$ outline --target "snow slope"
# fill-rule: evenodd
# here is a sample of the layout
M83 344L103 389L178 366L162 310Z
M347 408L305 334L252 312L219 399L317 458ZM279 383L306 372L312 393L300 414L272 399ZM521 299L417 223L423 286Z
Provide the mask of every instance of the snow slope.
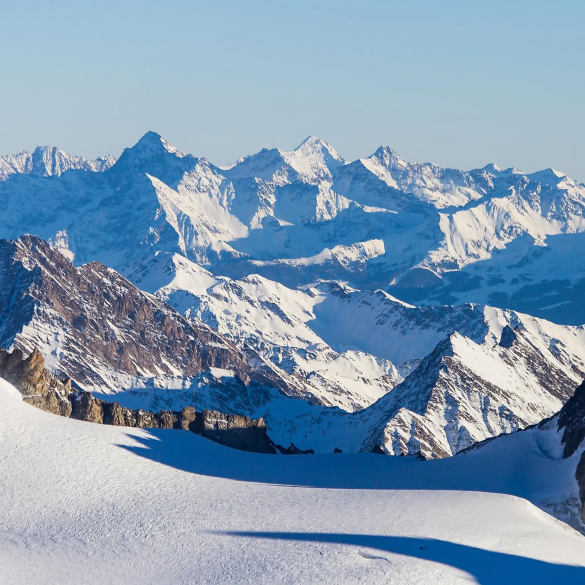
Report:
M347 452L381 450L390 454L418 454L426 458L451 456L480 440L521 429L557 412L585 376L585 333L583 327L560 326L514 312L473 305L457 307L417 308L398 301L383 291L359 291L337 283L325 283L297 291L255 275L237 281L215 276L181 256L159 253L146 262L136 264L129 275L145 293L113 270L95 262L76 268L54 248L35 236L24 236L13 242L0 241L0 344L8 349L19 347L26 355L36 348L45 356L48 367L59 375L72 378L78 385L131 408L179 410L185 406L264 418L276 443L327 453L339 448Z
M37 410L21 401L15 389L0 380L0 456L3 472L0 476L0 568L3 582L11 585L68 583L101 584L282 583L459 584L474 582L484 585L579 583L585 578L585 538L533 505L567 510L566 500L575 496L576 485L572 477L575 458L557 459L551 430L526 432L500 439L468 454L436 462L420 462L410 458L385 458L374 455L262 456L231 450L184 431L151 431L105 426L66 419ZM521 456L524 466L515 465Z
M132 267L124 273L135 285L167 302L182 314L212 327L244 350L250 346L263 358L297 379L304 386L308 398L313 397L319 403L352 411L369 405L388 392L403 379L390 360L360 351L335 351L314 332L312 325L315 315L315 307L327 298L317 289L303 291L290 289L279 283L254 275L238 280L214 276L203 268L180 255L160 253Z

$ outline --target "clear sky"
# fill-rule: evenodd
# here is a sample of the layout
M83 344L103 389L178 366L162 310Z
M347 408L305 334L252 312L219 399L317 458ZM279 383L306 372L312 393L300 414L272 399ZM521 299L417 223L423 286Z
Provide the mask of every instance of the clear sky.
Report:
M161 134L180 149L222 165L267 146L292 149L308 135L316 135L333 145L347 159L370 155L380 144L388 144L409 160L467 169L493 162L530 171L551 166L585 182L585 0L352 0L104 0L0 1L0 154L29 150L38 145L55 145L73 154L118 154L150 129Z

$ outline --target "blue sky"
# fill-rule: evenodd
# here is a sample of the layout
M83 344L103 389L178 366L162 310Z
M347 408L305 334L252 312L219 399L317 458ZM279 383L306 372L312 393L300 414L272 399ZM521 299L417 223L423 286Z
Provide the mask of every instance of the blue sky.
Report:
M430 161L446 166L473 168L492 162L529 171L551 166L585 182L585 44L584 40L585 4L582 0L532 1L426 0L365 0L349 2L342 0L156 1L151 0L0 1L0 155L50 143L77 155L118 154L148 130L157 131L179 148L222 165L265 147L293 148L311 133L332 144L346 159L367 156L383 143L391 146L409 160Z

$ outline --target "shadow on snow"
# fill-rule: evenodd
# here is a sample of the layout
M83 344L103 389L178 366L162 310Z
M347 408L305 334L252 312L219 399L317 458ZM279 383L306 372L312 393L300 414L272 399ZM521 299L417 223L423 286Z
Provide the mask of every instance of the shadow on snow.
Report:
M466 572L474 577L480 585L517 585L523 583L534 585L549 585L553 583L585 583L585 568L551 563L505 553L496 552L440 540L410 537L323 533L247 532L223 533L237 537L241 537L340 544L367 548L447 565ZM365 558L384 558L371 556L362 553Z

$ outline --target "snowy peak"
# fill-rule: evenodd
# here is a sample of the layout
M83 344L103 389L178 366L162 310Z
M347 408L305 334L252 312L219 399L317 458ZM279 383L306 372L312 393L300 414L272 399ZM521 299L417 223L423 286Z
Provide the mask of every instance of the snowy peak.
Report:
M112 156L101 157L94 160L90 160L83 156L73 156L55 147L49 146L35 148L34 153L23 152L19 154L0 157L0 181L5 180L10 176L16 174L25 174L42 177L59 176L67 170L82 170L90 172L102 172L110 168L117 160Z
M183 158L187 156L155 132L149 131L140 139L132 149L133 153L138 156L149 157L154 157L159 156L165 152L173 154L179 158Z
M117 162L110 171L110 176L117 180L125 179L124 175L147 174L151 175L173 187L179 182L183 175L194 167L199 160L192 156L184 154L155 132L149 131L131 148L125 149Z
M381 166L389 170L391 169L400 170L409 169L409 164L391 148L384 145L377 149L375 153L365 160L371 160L373 159L378 162Z
M316 184L323 180L327 181L331 180L332 173L337 167L345 165L346 161L327 143L316 137L310 136L295 149L289 152L277 148L273 149L264 149L256 154L242 158L230 167L224 170L225 174L232 179L253 177L279 185L287 184L297 180L304 183Z
M336 150L324 141L314 136L310 136L302 142L293 152L300 158L312 159L331 168L333 168L342 164L346 164L346 161L338 154Z
M302 180L309 183L314 183L325 180L330 180L335 169L346 164L345 162L333 148L317 137L310 136L293 151L284 154L285 159L290 165L299 175Z
M47 147L37 147L32 154L31 159L32 168L30 174L43 177L52 176L59 176L64 172L71 169L77 169L89 171L99 172L109 169L115 162L114 157L108 156L91 161L83 157L78 157L72 156L62 151L55 147L45 146Z
M286 163L283 151L277 148L269 149L264 148L259 152L255 154L246 156L240 159L228 168L223 169L223 173L230 179L255 178L268 182L275 182L279 184L288 182L286 170Z

